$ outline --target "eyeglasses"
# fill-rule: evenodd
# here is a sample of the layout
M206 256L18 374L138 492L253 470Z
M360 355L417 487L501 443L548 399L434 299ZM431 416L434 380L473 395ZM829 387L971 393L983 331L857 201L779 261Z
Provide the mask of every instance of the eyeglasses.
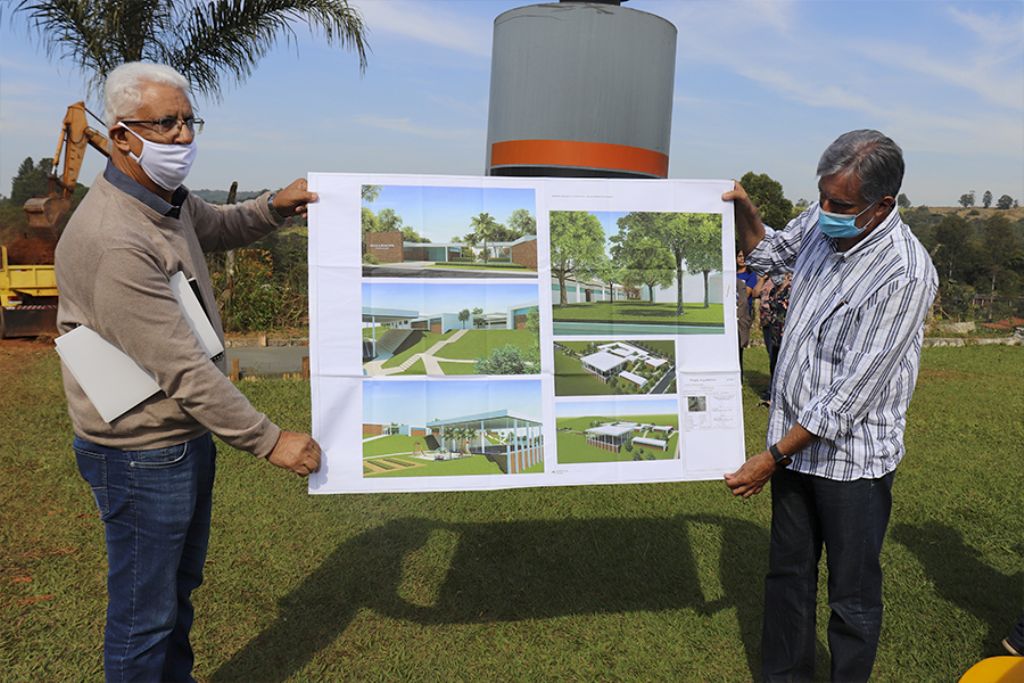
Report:
M165 135L178 132L183 124L192 134L201 134L205 123L203 119L191 116L183 119L172 116L168 116L155 120L121 120L125 124L132 124L143 125L156 132Z

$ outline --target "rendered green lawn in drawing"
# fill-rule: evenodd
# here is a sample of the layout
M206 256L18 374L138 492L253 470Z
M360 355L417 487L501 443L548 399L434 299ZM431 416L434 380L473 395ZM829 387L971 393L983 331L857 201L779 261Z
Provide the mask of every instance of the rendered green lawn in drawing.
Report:
M466 363L456 362L449 362L439 361L440 366L445 375L470 375L477 374L475 362Z
M473 360L486 358L492 350L507 344L512 344L524 351L528 350L532 343L536 343L536 337L528 330L523 329L517 330L491 329L493 330L470 330L458 340L442 348L438 355L443 358Z
M593 374L583 369L579 361L571 357L556 347L554 351L556 395L610 395L615 393L613 388ZM584 343L584 348L588 344Z
M458 334L463 333L459 339L438 349L434 357L445 375L466 375L477 374L476 362L446 362L444 359L473 361L484 360L495 349L511 343L525 353L537 345L536 335L525 329L512 330L498 329L471 329L463 330L455 329L442 334L427 332L418 332L422 337L409 347L380 364L385 369L397 368L418 354L424 353L437 344ZM412 365L397 374L404 375L427 375L427 369L422 359L417 359ZM383 332L378 331L378 339Z
M430 332L422 332L422 338L411 346L385 361L381 367L388 368L397 367L417 353L422 353L438 342L450 338L456 331L453 330L443 334L438 334ZM380 337L380 333L378 333L378 340Z
M627 300L627 301L556 304L552 307L554 321L573 321L590 322L594 321L622 323L679 324L693 325L697 324L720 325L724 324L723 309L721 304L711 304L705 309L702 304L684 304L684 316L675 315L676 303L655 303Z
M364 441L362 445L364 458L369 457L399 453L408 453L413 451L416 443L419 442L421 448L425 439L421 436L417 437L396 434Z

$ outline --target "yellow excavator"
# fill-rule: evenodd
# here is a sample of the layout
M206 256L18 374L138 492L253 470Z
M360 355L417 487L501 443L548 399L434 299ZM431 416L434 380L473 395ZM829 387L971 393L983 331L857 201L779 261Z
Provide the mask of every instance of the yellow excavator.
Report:
M27 199L24 208L33 236L16 240L9 245L0 245L0 338L40 336L55 333L58 293L53 262L53 251L59 238L58 226L69 210L87 146L91 146L105 156L109 157L108 138L88 124L87 113L99 120L81 101L68 106L61 128L46 196Z

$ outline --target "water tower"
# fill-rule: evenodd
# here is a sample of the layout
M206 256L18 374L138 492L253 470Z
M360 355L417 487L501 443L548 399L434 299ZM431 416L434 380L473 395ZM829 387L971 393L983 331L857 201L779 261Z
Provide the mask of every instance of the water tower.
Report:
M504 12L495 19L491 76L486 168L489 175L518 176L666 178L668 172L677 28L662 17L620 6L619 0L594 1L563 0L557 3L531 5Z

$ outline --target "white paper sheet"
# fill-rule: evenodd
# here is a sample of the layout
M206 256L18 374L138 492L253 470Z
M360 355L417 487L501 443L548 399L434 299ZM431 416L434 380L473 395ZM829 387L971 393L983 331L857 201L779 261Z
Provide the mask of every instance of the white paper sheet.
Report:
M310 207L309 273L311 379L313 434L323 448L322 470L310 477L310 492L425 491L711 479L738 468L744 457L737 342L733 211L720 197L732 181L645 181L343 174L313 173L308 184L321 200Z
M131 358L88 327L80 326L55 339L56 350L103 420L109 423L160 390L155 380Z

